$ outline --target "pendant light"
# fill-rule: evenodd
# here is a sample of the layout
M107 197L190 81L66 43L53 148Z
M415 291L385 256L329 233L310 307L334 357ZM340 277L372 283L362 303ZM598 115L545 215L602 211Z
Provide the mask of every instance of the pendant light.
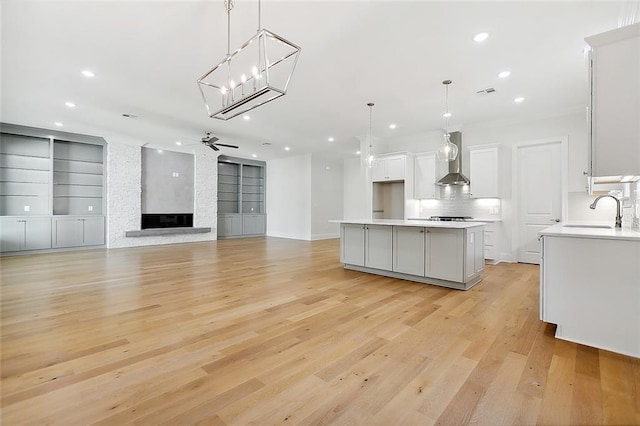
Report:
M280 36L266 29L261 27L261 1L258 0L258 29L256 34L233 52L231 50L231 11L234 5L234 0L225 0L224 4L227 17L227 54L223 59L199 78L197 82L209 116L221 120L227 120L244 114L253 109L263 105L286 94L288 86L296 65L301 48Z
M370 112L369 128L368 141L369 145L366 159L366 163L368 168L372 168L375 160L375 156L372 145L372 109L375 104L370 102L371 103L367 103L368 108L369 106Z
M448 104L448 88L452 81L450 80L445 80L441 83L445 86L446 109L443 115L445 119L445 133L443 136L443 141L441 145L437 151L437 156L439 160L444 161L450 162L455 160L457 156L458 152L458 147L450 141L450 135L448 131L448 120L451 115L449 111Z

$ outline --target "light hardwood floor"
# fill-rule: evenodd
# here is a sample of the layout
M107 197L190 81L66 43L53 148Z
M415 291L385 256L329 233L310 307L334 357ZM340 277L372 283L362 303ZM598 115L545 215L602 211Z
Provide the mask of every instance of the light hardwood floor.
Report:
M279 424L412 425L447 424L640 424L640 360L554 339L554 327L538 320L538 266L505 263L486 267L481 284L465 292L344 270L339 262L337 240L309 242L269 238L255 238L202 243L8 257L0 259L2 286L2 425L53 423L69 425L103 424Z

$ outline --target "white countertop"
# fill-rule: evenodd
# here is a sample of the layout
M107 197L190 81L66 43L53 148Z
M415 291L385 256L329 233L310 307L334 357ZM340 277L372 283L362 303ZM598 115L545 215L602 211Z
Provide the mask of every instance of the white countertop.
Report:
M478 218L471 218L473 219L468 219L465 221L470 222L492 222L490 223L497 222L502 222L502 219L498 219L492 218L488 219ZM429 219L427 218L408 218L408 220L413 221L424 221Z
M463 229L476 227L485 225L483 222L466 222L444 221L410 220L373 219L358 219L354 220L330 220L331 223L350 224L381 225L416 227L444 228L455 229Z
M564 227L565 223L559 223L543 230L539 232L539 235L546 236L571 237L580 238L605 239L630 240L640 242L640 230L628 228L613 228L609 229L599 228L586 228ZM587 225L589 224L575 222L577 223L570 222L570 224L580 224ZM610 223L605 224L612 226Z

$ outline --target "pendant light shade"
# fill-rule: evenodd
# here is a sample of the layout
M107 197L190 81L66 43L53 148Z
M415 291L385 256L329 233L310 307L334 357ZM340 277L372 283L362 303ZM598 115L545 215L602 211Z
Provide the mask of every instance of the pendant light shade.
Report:
M443 136L443 142L437 151L437 156L439 160L444 161L450 162L455 160L458 154L458 147L450 141L450 134L446 132Z
M437 156L440 161L450 162L455 160L458 154L458 147L450 141L450 136L448 130L448 118L452 115L449 111L448 104L448 88L452 81L450 80L445 80L441 83L445 86L445 101L446 109L443 115L445 119L445 133L443 136L443 141L437 151Z

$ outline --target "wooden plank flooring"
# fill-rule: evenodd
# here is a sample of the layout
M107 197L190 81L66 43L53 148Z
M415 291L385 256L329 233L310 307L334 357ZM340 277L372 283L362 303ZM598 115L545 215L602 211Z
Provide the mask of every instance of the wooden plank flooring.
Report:
M1 416L2 424L199 424L330 424L359 425L640 424L640 360L554 339L554 326L538 321L538 266L505 263L486 267L481 284L465 292L344 270L339 262L337 240L310 242L270 238L254 238L201 243L7 257L0 259L2 285L1 292Z

